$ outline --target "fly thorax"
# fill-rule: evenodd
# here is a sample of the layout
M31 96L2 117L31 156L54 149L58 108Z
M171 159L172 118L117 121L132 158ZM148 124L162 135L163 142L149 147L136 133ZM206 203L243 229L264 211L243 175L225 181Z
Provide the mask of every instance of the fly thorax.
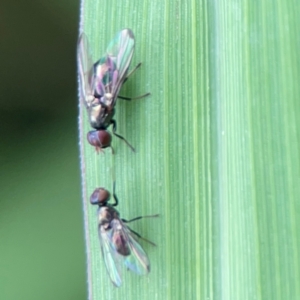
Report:
M112 207L110 208L112 208L111 212L113 219L120 219L120 215L118 211ZM120 226L121 226L121 224L117 225Z
M88 95L85 97L85 101L88 108L92 105L95 100L95 97L92 95Z
M89 116L89 120L92 127L96 129L101 129L102 126L101 125L103 117L104 112L105 114L103 106L98 103L97 105L93 104L95 105L90 106L88 110Z
M112 212L109 207L100 207L98 211L98 223L100 226L106 230L110 229L111 228L110 224L113 219L113 215Z
M108 107L111 106L113 99L113 95L110 93L105 93L101 98L100 102L104 104L104 105Z

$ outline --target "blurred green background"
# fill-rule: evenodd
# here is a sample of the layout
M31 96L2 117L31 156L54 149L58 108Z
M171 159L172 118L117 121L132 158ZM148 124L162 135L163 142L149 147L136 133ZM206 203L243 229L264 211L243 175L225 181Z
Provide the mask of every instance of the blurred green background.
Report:
M78 111L76 67L76 47L79 11L79 1L58 0L50 1L17 1L5 0L0 3L1 16L0 25L1 45L0 50L1 64L0 138L1 182L0 199L0 299L6 300L63 299L86 299L86 281L83 224L81 198L78 137L77 131Z

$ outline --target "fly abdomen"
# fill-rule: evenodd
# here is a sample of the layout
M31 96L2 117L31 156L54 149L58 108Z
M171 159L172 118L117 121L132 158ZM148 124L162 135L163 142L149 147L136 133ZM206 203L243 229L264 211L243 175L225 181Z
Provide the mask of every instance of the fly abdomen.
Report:
M127 256L131 253L129 248L128 246L128 242L121 231L116 231L112 238L112 239L114 246L115 244L116 250L117 252L123 256Z

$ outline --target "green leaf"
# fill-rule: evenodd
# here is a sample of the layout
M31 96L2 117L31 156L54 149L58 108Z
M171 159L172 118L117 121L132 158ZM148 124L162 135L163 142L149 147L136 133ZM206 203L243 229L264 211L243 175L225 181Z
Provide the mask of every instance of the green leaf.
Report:
M116 106L116 117L119 132L137 149L136 155L119 139L113 138L115 156L108 150L98 156L84 137L90 129L85 110L81 103L81 146L88 269L89 299L262 299L300 299L300 252L300 217L299 108L300 87L299 82L299 6L296 1L203 1L199 0L177 1L140 0L122 1L85 0L82 4L81 28L89 38L95 60L102 56L109 42L121 28L132 28L136 38L136 48L132 66L142 61L142 68L123 86L122 95L137 95L150 91L151 97L131 102L119 101ZM158 219L145 219L132 224L132 228L159 246L155 247L141 241L151 260L151 274L143 278L123 269L123 287L118 289L113 287L106 272L98 241L96 208L89 204L88 199L94 188L101 186L112 190L112 177L116 178L119 201L118 210L124 218L160 213Z

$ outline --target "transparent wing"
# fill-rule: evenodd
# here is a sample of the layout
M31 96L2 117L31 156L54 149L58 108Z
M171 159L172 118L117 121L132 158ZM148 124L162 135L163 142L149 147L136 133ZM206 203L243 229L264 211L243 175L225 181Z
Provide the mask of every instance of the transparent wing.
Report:
M95 91L99 96L103 96L104 94L108 93L112 94L114 98L112 104L114 105L118 94L123 82L124 82L134 51L134 46L135 42L133 32L129 29L124 29L118 33L108 46L106 51L106 55L99 60L95 65L95 83L94 87Z
M88 107L90 106L90 102L94 99L93 94L93 64L88 41L86 35L83 33L79 36L77 48L78 68L80 83L80 96L86 106Z
M119 32L113 40L112 40L107 48L107 55L116 59L116 67L118 71L118 80L123 82L126 76L134 51L134 47L135 41L133 32L129 29L123 29L123 30Z
M146 275L150 270L150 262L148 257L146 253L141 246L135 239L133 235L130 231L127 226L123 225L124 230L124 234L126 234L128 238L128 244L130 251L131 255L124 257L124 262L127 268L139 275Z
M106 268L111 280L115 286L120 287L122 283L121 275L120 266L122 262L122 256L118 253L114 244L113 245L113 240L114 228L113 228L109 230L103 230L100 225L99 228L99 237L101 248L102 255L105 263Z
M105 230L103 227L99 226L99 236L103 258L106 266L106 268L112 282L118 287L122 284L121 272L120 267L124 263L127 268L139 275L146 275L150 270L150 262L147 255L139 243L135 239L133 235L125 224L119 219L113 219L110 224L110 230Z

